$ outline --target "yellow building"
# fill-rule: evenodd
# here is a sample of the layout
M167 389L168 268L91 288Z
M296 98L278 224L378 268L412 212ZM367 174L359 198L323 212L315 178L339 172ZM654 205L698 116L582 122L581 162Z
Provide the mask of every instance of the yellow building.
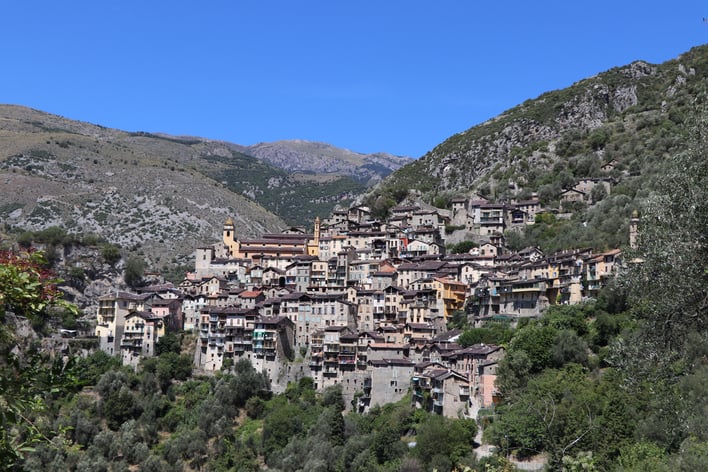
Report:
M443 315L446 320L456 311L463 309L466 297L467 285L464 283L451 278L434 278L432 286L437 292L438 305L442 311Z
M315 234L308 234L300 232L290 232L266 234L257 239L241 239L236 238L234 220L229 217L223 225L223 242L227 249L229 257L233 259L245 259L256 260L267 256L271 257L286 258L301 255L310 255L319 256L320 221L318 217L315 221Z

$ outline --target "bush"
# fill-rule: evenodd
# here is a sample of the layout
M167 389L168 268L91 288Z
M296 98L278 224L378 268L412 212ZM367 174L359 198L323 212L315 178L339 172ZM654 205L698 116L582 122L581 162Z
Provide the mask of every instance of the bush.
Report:
M142 281L143 275L144 275L145 263L143 259L136 256L130 256L126 262L124 273L124 278L127 285L131 287L135 287L139 285Z
M111 244L105 244L102 248L102 257L106 263L112 266L116 264L121 258L120 250L118 246Z

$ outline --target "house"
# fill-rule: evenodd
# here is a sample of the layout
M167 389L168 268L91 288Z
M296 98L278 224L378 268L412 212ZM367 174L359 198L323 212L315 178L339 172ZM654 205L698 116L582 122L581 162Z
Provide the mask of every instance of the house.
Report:
M606 285L609 278L615 275L621 256L621 252L618 248L610 251L594 255L585 260L583 265L584 271L584 296L593 297L597 296L600 290Z
M525 200L514 203L513 205L516 209L525 213L526 217L526 224L534 224L535 220L535 215L541 211L541 204L538 198L535 197L528 200Z
M205 295L192 295L188 294L183 297L182 302L183 324L183 329L186 331L193 331L198 329L199 312L207 303Z
M431 412L452 418L457 418L466 413L467 405L470 395L470 385L468 380L465 376L458 372L433 365L422 369L417 366L414 374L411 378L411 384L413 391L413 403L416 408L421 408Z
M127 365L137 369L139 362L144 358L153 356L155 351L155 345L159 339L165 332L162 318L150 312L141 311L139 312L133 312L126 316L123 333L121 337L120 344L121 361L123 365Z
M130 313L144 311L149 307L147 301L153 296L150 294L138 294L127 292L119 291L114 293L104 295L99 298L95 335L99 341L99 349L110 355L117 355L120 351L120 344L125 326L125 322L126 318Z
M562 191L559 198L562 203L577 202L583 202L589 200L588 196L585 192L578 190L574 188L569 188L571 189L566 189Z
M601 170L604 172L610 172L616 168L620 162L616 159L612 158L601 166Z
M479 209L480 213L479 222L479 234L482 236L487 236L496 233L503 233L507 224L506 220L507 214L507 210L505 204L490 204L488 203L480 205Z
M527 247L517 252L520 257L528 261L532 262L536 262L544 257L544 253L540 248L536 247Z
M195 362L198 367L208 372L212 372L221 369L225 359L235 359L252 352L254 322L258 314L255 310L245 309L234 307L206 307L200 312L199 329L199 340L196 347Z
M257 290L245 290L239 292L237 296L237 301L236 305L246 309L255 309L257 304L263 302L266 298L265 294L261 291Z
M150 311L156 316L160 318L164 324L165 329L169 331L179 331L184 329L183 316L183 312L182 308L183 302L181 298L177 299L170 299L154 298L151 303Z
M573 188L578 191L582 192L587 195L590 195L592 191L596 186L603 186L607 195L611 194L611 179L607 178L581 178L576 184Z
M467 284L448 277L434 277L432 286L436 293L436 297L438 312L442 314L446 321L450 317L457 311L463 309L466 298L466 294Z
M450 200L451 208L452 213L451 224L457 226L462 226L466 225L468 214L467 209L468 199L464 197L455 197Z
M400 401L407 393L409 388L411 378L414 372L414 363L405 357L390 357L392 358L370 359L368 363L370 373L369 404L364 409L365 412L368 406L383 405L388 403Z
M485 257L493 257L493 258L497 256L499 252L497 246L496 246L490 242L480 244L478 251L479 255Z
M222 237L224 246L226 247L229 258L236 259L249 259L253 261L261 259L265 256L271 256L288 260L298 255L307 255L310 242L315 240L315 234L305 234L298 232L294 232L274 234L265 234L257 239L244 239L240 240L236 237L233 219L229 217L224 224Z

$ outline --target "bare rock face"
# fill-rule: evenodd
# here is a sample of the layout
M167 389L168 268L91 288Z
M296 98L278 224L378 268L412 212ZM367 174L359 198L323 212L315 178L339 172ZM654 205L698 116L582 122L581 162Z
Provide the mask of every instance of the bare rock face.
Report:
M612 105L615 110L619 112L622 112L631 107L636 105L638 101L636 86L630 86L626 87L622 87L615 90L611 100Z

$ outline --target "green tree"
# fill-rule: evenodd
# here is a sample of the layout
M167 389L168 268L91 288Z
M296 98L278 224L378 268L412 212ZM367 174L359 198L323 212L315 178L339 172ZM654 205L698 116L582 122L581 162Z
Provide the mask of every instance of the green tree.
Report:
M116 264L121 258L121 253L119 247L115 245L106 243L102 246L101 250L104 261L108 264L112 266Z
M158 356L164 353L171 352L178 354L182 353L181 352L181 347L182 337L180 333L169 332L159 338L155 346L155 352Z
M477 247L477 243L473 241L462 241L456 244L455 244L450 247L450 253L455 254L459 254L468 253L472 248Z
M493 442L503 450L517 449L521 456L533 455L543 451L550 452L550 466L558 469L565 455L574 455L579 451L591 450L598 432L597 418L602 404L584 370L580 366L571 365L561 370L549 369L530 380L525 390L519 393L517 400L500 408L501 414L498 421L493 424L490 435Z
M451 419L437 415L430 415L417 427L415 454L423 463L428 464L438 456L446 457L453 466L459 464L462 459L472 453L473 440L476 433L476 424L473 420L465 419Z
M510 347L510 351L524 351L527 355L531 363L531 373L536 373L540 372L545 368L551 366L552 362L552 348L554 344L557 333L557 329L550 326L544 326L538 323L531 323L517 331L512 339Z
M0 399L0 469L12 468L22 456L32 445L42 442L49 443L49 430L38 425L35 419L46 407L47 393L56 388L56 384L64 381L63 364L57 370L51 371L41 356L25 351L22 356L16 356L13 352L18 345L18 340L13 330L19 316L26 317L35 324L47 318L47 309L57 306L77 314L77 308L61 299L62 294L56 287L57 280L44 266L44 259L40 252L26 251L0 251Z
M698 434L689 428L697 411L704 411L707 403L691 392L700 390L701 367L705 362L708 339L708 296L705 288L708 284L708 250L706 244L708 221L708 146L705 121L696 130L688 151L671 159L668 173L662 177L657 193L651 196L642 211L638 249L628 254L629 268L622 277L637 329L622 335L615 344L609 362L623 372L624 383L633 395L646 399L645 410L638 423L637 434L640 439L653 442L673 454L691 434L699 442L708 442L708 433L699 427Z
M135 256L130 256L126 262L124 273L124 278L127 285L131 287L135 287L139 286L142 281L144 274L145 267L145 263L143 259L139 257Z

